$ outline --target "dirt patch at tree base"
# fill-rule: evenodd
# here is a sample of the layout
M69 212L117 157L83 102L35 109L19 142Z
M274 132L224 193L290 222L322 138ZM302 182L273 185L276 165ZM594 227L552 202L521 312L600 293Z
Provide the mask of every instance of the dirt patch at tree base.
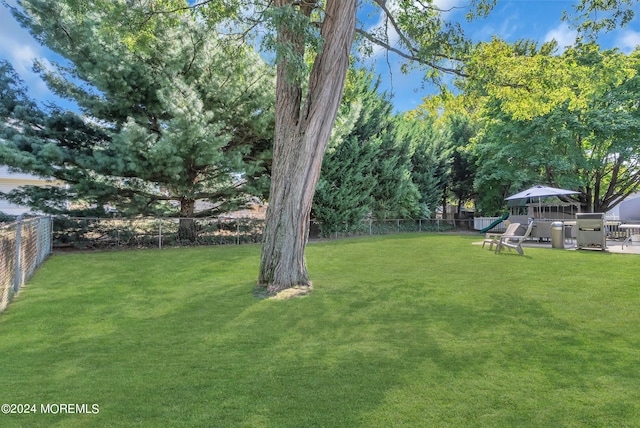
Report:
M254 296L260 298L278 300L284 300L296 297L304 296L308 294L312 291L313 287L312 284L308 286L298 286L282 290L275 293L268 293L266 288L262 287L257 287L254 291Z

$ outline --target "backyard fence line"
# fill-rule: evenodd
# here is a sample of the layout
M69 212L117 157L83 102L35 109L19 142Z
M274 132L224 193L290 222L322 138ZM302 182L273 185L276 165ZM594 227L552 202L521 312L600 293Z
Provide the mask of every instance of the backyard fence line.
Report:
M42 263L52 251L52 222L50 217L42 217L26 219L19 217L16 222L0 226L0 313L4 310L14 296Z
M74 249L158 248L184 246L223 245L236 245L262 242L264 219L246 218L89 218L56 217L53 220L53 245L55 250ZM340 228L328 231L319 222L311 220L309 239L329 239L349 236L374 235L408 232L443 231L458 229L472 229L473 219L392 219L386 220L366 219L355 226Z
M60 216L23 219L19 216L16 222L0 225L0 313L4 310L15 295L52 251L77 250L90 249L94 250L109 249L154 248L217 245L237 245L262 242L264 219L246 218L78 218ZM357 225L327 232L321 223L311 220L309 239L334 239L351 236L392 234L406 232L448 231L464 229L471 230L473 226L473 219L384 219L365 219Z

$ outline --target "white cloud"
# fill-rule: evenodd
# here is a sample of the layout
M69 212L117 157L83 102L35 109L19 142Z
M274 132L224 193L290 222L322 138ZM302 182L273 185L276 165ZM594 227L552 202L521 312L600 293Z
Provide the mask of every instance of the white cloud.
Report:
M37 99L51 99L53 96L40 76L32 71L33 63L35 59L42 59L45 64L48 64L44 48L38 44L28 31L21 27L11 14L8 8L0 6L0 38L0 58L5 59L11 64L17 73L24 81L29 90L29 95Z
M385 33L388 45L394 47L398 47L400 37L391 24L386 22L386 17L385 13L381 11L377 22L367 29L368 33L378 34ZM468 9L468 0L434 0L433 5L437 8L444 11L442 16L446 19L448 18L460 8ZM386 8L392 13L396 12L399 7L399 0L388 0L386 3ZM373 57L379 57L386 54L386 49L375 44L372 48Z
M441 10L445 10L446 11L450 10L454 8L458 8L468 6L468 1L464 0L434 0L433 2L434 6Z
M631 30L627 30L618 39L616 44L620 47L623 52L627 53L631 53L636 47L640 46L640 32Z
M474 31L471 35L474 40L481 41L488 41L494 36L498 36L504 40L510 40L519 30L520 21L517 16L506 16L499 22L494 22L483 25L477 30Z
M577 32L571 29L565 24L561 24L561 25L547 32L543 40L545 43L554 40L558 43L558 46L561 52L568 46L574 45L577 37Z
M34 58L39 57L38 46L27 31L21 28L7 9L3 7L0 10L0 20L2 24L0 27L0 55L10 61L16 70L20 73L30 69Z
M398 34L390 23L387 22L386 14L382 11L380 11L377 22L365 30L368 32L375 35L382 40L384 39L384 34L386 34L386 41L389 46L394 46L400 38ZM376 44L372 44L372 57L376 58L380 57L386 53L386 49ZM386 3L387 9L392 12L398 9L398 4L397 0L391 0Z

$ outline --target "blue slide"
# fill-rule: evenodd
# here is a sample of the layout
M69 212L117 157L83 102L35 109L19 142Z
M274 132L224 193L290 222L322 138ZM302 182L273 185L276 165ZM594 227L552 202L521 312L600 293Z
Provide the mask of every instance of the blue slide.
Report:
M487 227L483 229L481 229L479 233L485 233L487 232L509 217L509 213L504 213L501 218L498 219L493 222Z

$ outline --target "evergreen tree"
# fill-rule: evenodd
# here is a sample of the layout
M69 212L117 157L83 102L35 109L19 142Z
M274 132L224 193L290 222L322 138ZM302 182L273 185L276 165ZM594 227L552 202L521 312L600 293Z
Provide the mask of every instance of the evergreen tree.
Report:
M413 182L411 177L413 148L410 140L405 138L398 128L402 125L402 118L396 117L391 125L380 135L374 139L374 143L379 145L379 154L373 165L376 185L373 191L373 198L372 211L374 216L379 219L404 218L416 218L422 215L419 203L421 193Z
M411 174L412 180L419 192L420 196L419 202L424 216L430 216L434 214L438 206L446 200L446 192L451 160L450 135L431 121L405 118L403 126L404 139L410 141L413 147L413 154L411 158L412 169Z
M448 186L449 192L454 196L458 203L458 216L461 212L461 208L464 203L475 198L474 182L477 168L477 156L471 142L472 138L476 135L477 131L469 115L455 114L449 117L447 121L447 128L451 135L451 167Z
M67 60L66 64L54 64L52 69L37 63L46 82L55 93L76 102L83 116L55 109L45 112L17 97L15 101L31 106L32 114L28 117L17 107L2 116L4 144L1 150L3 162L18 169L64 180L70 187L48 196L47 212L61 212L53 198L81 198L99 211L108 204L125 214L156 214L161 212L188 217L194 216L195 200L208 200L211 204L208 214L229 210L244 202L250 193L262 194L273 124L273 73L247 45L221 36L210 26L190 13L152 15L144 25L136 22L135 7L116 3L104 8L97 3L82 14L73 13L63 2L21 1L22 10L12 10L19 20L35 37ZM26 189L11 196L35 206L43 195L43 189ZM14 76L5 73L4 80L11 81ZM14 89L20 86L14 79Z
M314 197L312 216L319 221L322 233L327 235L339 231L350 231L357 228L370 211L372 200L372 191L376 184L372 169L372 165L378 153L378 144L371 144L370 139L383 124L389 121L388 112L377 91L378 83L374 82L371 74L363 70L350 70L346 90L329 146L324 158L320 176Z
M327 235L337 232L356 230L368 213L371 200L371 193L375 185L375 180L370 171L375 153L370 145L363 145L354 137L349 137L334 147L330 145L323 161L322 175L318 183L314 200L312 215L319 221L322 234Z
M381 218L396 218L417 217L421 213L418 202L420 196L411 180L411 157L414 142L403 129L403 119L392 115L392 105L386 94L379 92L379 83L369 72L362 70L350 70L342 104L329 147L324 159L321 174L314 198L313 215L321 224L322 232L328 234L338 231L348 231L356 229L368 214Z

